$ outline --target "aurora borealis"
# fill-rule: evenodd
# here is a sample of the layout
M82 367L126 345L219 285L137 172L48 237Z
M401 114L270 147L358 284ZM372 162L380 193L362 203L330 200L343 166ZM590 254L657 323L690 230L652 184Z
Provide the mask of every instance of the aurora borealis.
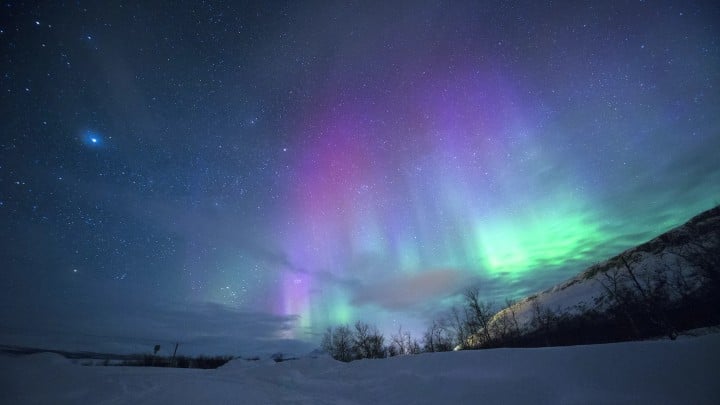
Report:
M237 350L297 341L313 343L325 326L365 319L389 333L401 326L417 331L456 302L463 289L477 284L486 298L498 302L544 290L596 263L650 238L720 202L720 91L719 7L711 2L435 2L341 3L314 2L210 2L17 5L3 2L0 144L0 216L2 224L2 319L6 342L40 335L82 346L109 340L136 349L149 342L182 340L192 350Z

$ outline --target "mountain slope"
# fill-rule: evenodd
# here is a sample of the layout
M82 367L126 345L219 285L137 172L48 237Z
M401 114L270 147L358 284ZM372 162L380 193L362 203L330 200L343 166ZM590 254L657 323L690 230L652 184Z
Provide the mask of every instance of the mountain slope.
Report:
M638 338L653 334L672 334L679 330L701 326L718 321L717 297L720 290L720 205L694 217L686 223L636 247L627 250L608 260L590 267L575 277L550 289L526 298L496 314L491 322L491 328L496 330L508 317L513 316L523 334L533 333L558 321L582 317L597 319L606 322L612 318L626 330L627 338Z

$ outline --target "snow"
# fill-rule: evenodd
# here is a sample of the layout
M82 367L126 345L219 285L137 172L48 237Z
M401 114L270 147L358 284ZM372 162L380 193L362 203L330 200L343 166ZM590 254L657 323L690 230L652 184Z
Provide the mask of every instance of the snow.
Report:
M585 306L589 308L595 307L595 300L603 294L601 285L594 280L590 281L581 280L578 276L569 282L537 295L534 299L522 301L515 305L516 318L521 328L527 330L531 330L531 322L534 315L533 303L536 301L542 308L549 309L557 313L572 314L577 314L577 306Z
M583 346L530 349L505 349L436 353L343 363L321 356L277 363L258 361L235 360L216 370L198 370L157 368L82 366L56 355L0 356L0 389L4 403L23 404L67 404L84 403L107 404L286 403L303 404L405 404L548 403L557 404L720 403L720 391L717 378L720 373L720 333L671 341L665 340Z
M514 307L515 317L521 329L527 331L532 329L531 322L534 316L534 303L559 314L573 315L588 309L604 311L609 303L602 285L608 281L603 278L604 273L612 274L617 273L623 275L619 279L621 284L633 291L635 288L627 274L627 270L621 265L608 265L617 261L615 257L607 261L594 266L602 269L589 278L584 272L559 285L516 303ZM623 253L623 255L634 257L632 265L634 274L645 288L655 284L661 276L670 281L679 274L685 279L691 289L698 289L702 284L702 278L699 273L700 269L673 253L674 249L682 252L682 248L674 247L651 253L634 248ZM669 293L674 300L681 298L670 288Z

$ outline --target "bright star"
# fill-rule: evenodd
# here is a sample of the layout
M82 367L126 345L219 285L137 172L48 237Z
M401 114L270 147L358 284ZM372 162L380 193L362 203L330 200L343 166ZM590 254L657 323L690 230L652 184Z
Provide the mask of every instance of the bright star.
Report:
M91 130L88 130L83 133L82 139L83 143L87 146L95 148L102 147L103 145L103 137L98 133Z

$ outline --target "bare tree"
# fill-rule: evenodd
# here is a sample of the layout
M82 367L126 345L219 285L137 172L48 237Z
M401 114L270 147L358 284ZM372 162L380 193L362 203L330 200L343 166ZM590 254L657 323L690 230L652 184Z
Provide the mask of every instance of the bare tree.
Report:
M551 310L542 306L536 298L533 302L533 317L531 321L531 325L542 334L545 341L546 346L551 346L551 340L553 329L557 321L557 315Z
M467 344L469 332L467 328L467 320L466 313L462 313L456 306L453 306L451 310L451 327L453 330L455 337L455 346L463 347Z
M602 273L602 279L599 279L599 283L613 304L612 305L623 314L631 328L634 335L635 339L639 339L641 335L634 318L633 313L633 305L632 294L625 286L622 279L621 274L616 267L611 271L606 271Z
M519 326L514 308L515 302L509 299L506 299L504 308L493 317L490 324L491 335L498 345L507 345L519 337L520 333Z
M335 328L327 328L323 336L321 343L321 348L335 359L345 362L349 362L355 357L353 352L353 334L351 329L346 324Z
M391 349L391 353L398 355L417 354L421 352L421 347L418 341L414 339L409 331L403 331L401 326L400 326L396 335L391 335L391 346L395 347Z
M636 293L639 297L641 306L651 322L666 334L673 340L677 337L677 333L669 320L666 313L666 309L669 299L666 288L667 281L664 272L646 272L642 281L623 254L619 256L630 279Z
M427 352L436 352L449 351L453 349L452 336L446 325L446 322L434 320L425 332L423 338L423 349Z
M368 358L382 358L386 357L386 354L384 344L384 336L376 331L369 336L369 345Z
M384 342L384 338L375 326L371 326L363 322L358 321L354 326L355 330L353 338L353 345L355 357L358 359L367 358L380 358L384 357L384 350L383 346Z
M368 358L368 354L370 350L369 346L369 342L370 328L368 324L359 321L354 324L353 347L355 356L357 359Z
M472 335L479 335L482 337L477 344L478 346L489 345L493 342L490 332L489 324L494 314L492 303L481 301L480 296L479 289L475 287L467 290L464 295L466 305L469 312L468 325Z
M661 262L662 262L666 272L670 273L669 287L675 296L674 298L684 301L690 298L694 289L693 284L683 272L683 268L686 261L682 257L675 255L671 252L663 252L661 255ZM670 260L669 256L674 256L674 265L667 264Z
M711 290L720 290L720 241L716 239L709 239L710 248L705 244L690 240L685 241L684 245L674 246L662 254L669 254L677 257L676 274L684 277L682 270L685 267L693 268L695 272L701 279L700 285L708 285ZM690 287L686 284L680 288Z
M400 324L397 334L391 335L391 346L393 347L392 352L396 355L402 355L407 354L407 350L404 335L402 330L402 326Z
M508 319L510 324L510 332L512 337L515 338L520 335L520 328L519 324L517 320L515 308L517 301L513 299L506 298L505 303L505 313L508 315Z
M406 354L412 354L410 355L418 354L422 353L422 348L420 344L417 339L411 337L409 333L407 335L407 341L408 353Z
M387 352L387 357L394 357L398 355L399 355L399 353L397 347L394 343L390 343L385 349L386 354Z

